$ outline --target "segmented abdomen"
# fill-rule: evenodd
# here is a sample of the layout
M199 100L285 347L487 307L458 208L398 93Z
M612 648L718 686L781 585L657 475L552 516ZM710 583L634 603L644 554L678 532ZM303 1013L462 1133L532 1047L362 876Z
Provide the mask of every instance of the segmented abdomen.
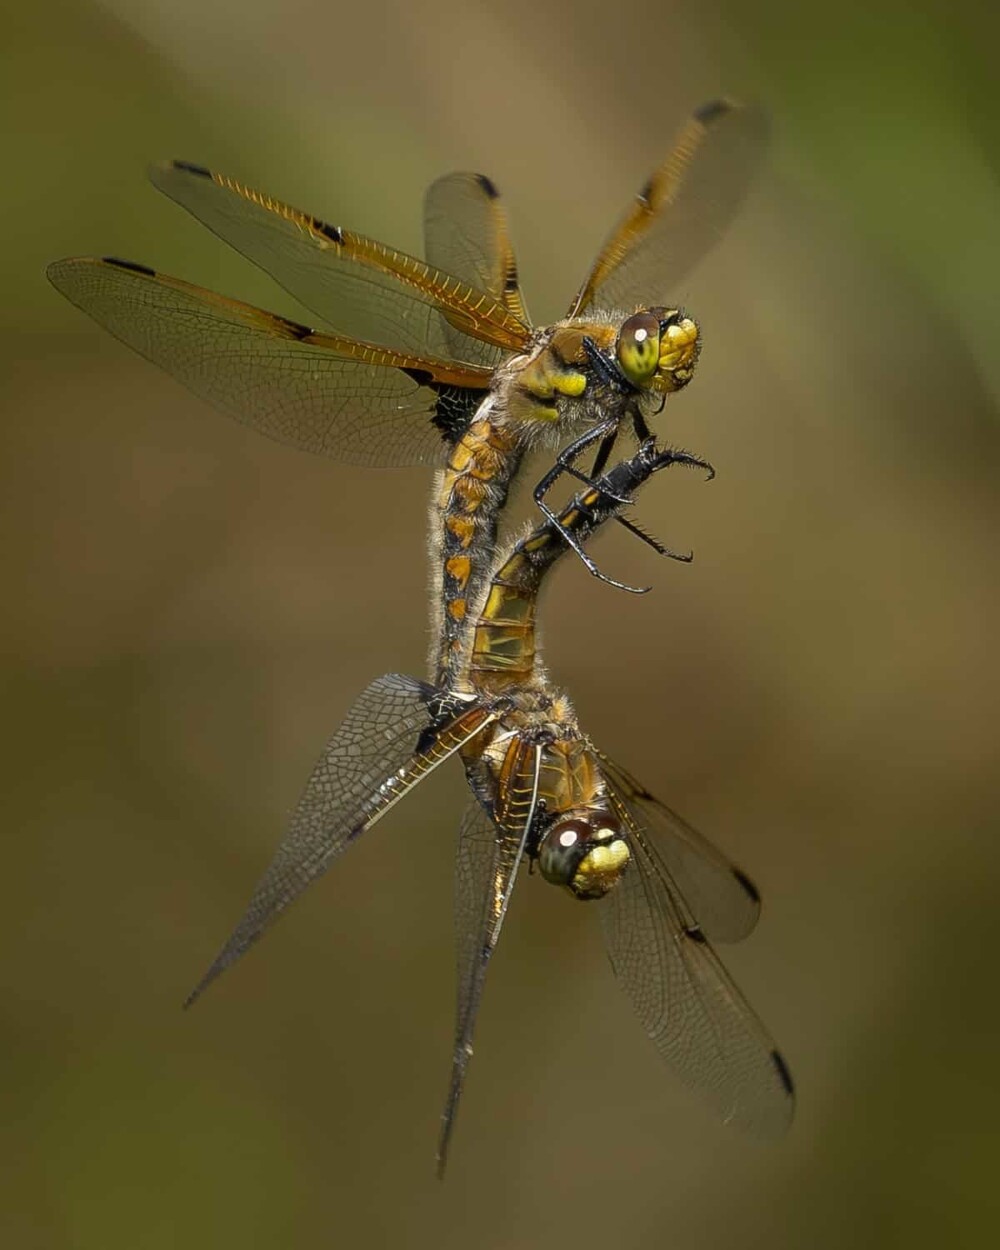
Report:
M522 455L521 439L515 427L493 424L487 416L474 420L452 451L438 479L433 505L439 519L440 549L436 563L440 571L441 620L436 653L436 679L438 686L450 686L461 674L470 631L470 607L475 611L490 574L496 548L498 518Z

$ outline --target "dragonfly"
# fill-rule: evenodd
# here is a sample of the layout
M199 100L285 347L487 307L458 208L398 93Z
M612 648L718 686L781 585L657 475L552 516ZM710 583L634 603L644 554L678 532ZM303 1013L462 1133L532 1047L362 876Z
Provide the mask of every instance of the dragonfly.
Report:
M658 1051L681 1078L707 1098L726 1121L766 1136L783 1132L793 1118L794 1092L788 1064L712 949L711 941L732 942L749 935L759 916L760 896L750 879L697 831L597 748L582 731L568 696L553 687L540 663L536 611L539 592L551 566L570 548L567 532L581 543L618 514L648 477L671 465L711 467L689 453L658 447L651 437L573 499L556 517L498 554L480 616L469 624L468 669L443 689L402 674L384 675L365 689L323 751L273 861L262 876L239 923L189 998L189 1003L254 944L296 897L428 775L454 756L463 763L471 797L460 830L456 863L458 998L452 1067L438 1150L438 1169L442 1175L470 1058L475 1023L490 960L495 951L520 866L536 865L542 878L597 907L613 969Z
M642 441L666 399L691 382L701 343L697 321L669 300L669 292L720 237L748 188L767 138L767 122L759 107L719 99L697 109L682 128L668 157L646 182L597 255L562 321L536 328L528 319L506 216L496 186L484 175L456 172L435 181L424 198L424 260L314 216L197 164L175 160L153 167L152 184L271 276L320 321L318 328L219 294L131 261L86 256L53 262L46 273L56 288L107 330L231 416L280 442L360 466L434 465L433 598L438 616L432 678L440 686L467 666L468 619L474 616L491 571L502 509L524 458L533 448L565 445L533 491L547 521L560 524L545 495L564 473L588 481L604 470L622 428ZM568 529L562 536L593 574L627 590L640 591L605 575ZM589 474L576 466L588 448L595 451ZM623 515L621 521L645 541L658 545Z

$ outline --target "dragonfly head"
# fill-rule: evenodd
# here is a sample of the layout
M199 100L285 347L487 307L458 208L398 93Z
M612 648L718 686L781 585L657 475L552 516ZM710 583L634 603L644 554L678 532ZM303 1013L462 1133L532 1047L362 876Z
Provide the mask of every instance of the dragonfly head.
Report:
M577 898L585 900L603 897L617 882L631 857L619 823L610 813L585 809L561 816L546 829L539 842L537 860L542 876L551 883L567 887Z
M640 390L651 390L660 394L668 394L680 389L688 383L693 375L700 347L698 325L681 310L658 307L640 310L626 319L620 327L615 350L618 365L627 380Z

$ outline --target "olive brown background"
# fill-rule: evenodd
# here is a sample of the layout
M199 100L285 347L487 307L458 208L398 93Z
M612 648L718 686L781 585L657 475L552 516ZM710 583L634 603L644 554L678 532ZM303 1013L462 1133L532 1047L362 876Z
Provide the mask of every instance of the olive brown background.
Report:
M312 0L54 2L8 14L0 60L4 251L0 380L4 458L4 850L0 989L0 1237L30 1250L313 1245L474 1247L980 1246L995 1236L998 1196L997 530L1000 240L1000 106L994 70L1000 20L979 3L707 4L319 4ZM617 594L564 561L543 604L548 660L592 736L751 871L766 899L758 933L723 955L786 1052L799 1086L799 1116L785 1141L762 1146L720 1126L663 1069L610 975L593 913L527 876L520 884L483 1004L474 1062L445 1183L431 1169L452 1030L451 871L463 784L457 767L434 777L313 888L267 939L187 1014L179 1004L238 916L323 742L367 680L389 670L422 673L427 645L425 519L427 472L352 470L269 443L215 413L101 332L43 283L46 261L73 253L119 254L300 317L295 304L144 183L146 161L172 155L215 166L322 216L415 250L423 186L447 168L483 169L503 188L534 318L560 316L601 239L692 106L723 92L763 99L775 119L772 157L727 239L672 296L702 319L705 345L696 383L666 408L663 435L713 460L717 480L663 474L643 493L638 515L663 540L697 551L692 567L659 561L624 534L602 536L597 552L612 573L655 586L643 600Z

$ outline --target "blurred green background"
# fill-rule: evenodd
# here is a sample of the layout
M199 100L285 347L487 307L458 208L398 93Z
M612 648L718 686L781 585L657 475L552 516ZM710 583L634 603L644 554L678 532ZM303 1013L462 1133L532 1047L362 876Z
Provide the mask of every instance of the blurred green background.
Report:
M977 0L679 5L390 3L342 6L307 0L53 2L7 14L0 61L5 259L0 358L4 454L4 817L0 1241L33 1250L326 1245L461 1247L979 1247L996 1237L998 1144L997 533L1000 253L999 18ZM451 870L463 785L455 767L406 802L188 1015L178 1006L240 913L323 742L366 681L387 670L422 673L426 648L425 473L353 471L272 445L215 414L64 304L41 278L49 258L111 252L295 314L280 293L144 183L146 161L172 155L216 166L319 215L417 249L422 188L446 168L484 169L504 189L534 318L559 316L609 225L662 154L689 107L723 92L764 99L775 119L774 155L730 236L675 296L702 319L706 344L696 385L669 406L667 437L712 459L719 478L661 477L644 494L639 515L662 539L697 552L694 566L668 564L619 534L601 540L606 568L655 587L642 601L615 594L566 561L543 609L549 663L593 737L744 864L766 896L759 933L725 957L786 1052L799 1086L799 1117L786 1141L765 1147L727 1132L661 1068L604 962L595 917L534 879L522 881L489 984L447 1182L431 1171L452 1031Z

